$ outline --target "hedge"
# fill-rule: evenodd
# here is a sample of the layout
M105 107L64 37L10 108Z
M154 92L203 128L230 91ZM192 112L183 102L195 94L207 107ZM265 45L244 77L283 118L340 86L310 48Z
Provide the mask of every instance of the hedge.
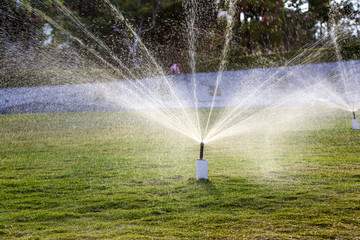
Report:
M338 49L334 48L306 49L297 51L281 52L244 56L230 57L225 59L226 63L225 70L241 70L255 68L263 68L283 66L289 66L315 63L351 60L356 60L360 59L360 44L355 44L339 47ZM213 72L219 70L221 59L217 58L197 63L197 72Z
M307 49L297 51L281 52L244 56L231 57L224 59L227 63L224 70L241 70L255 68L263 68L283 66L291 66L295 65L337 61L342 60L355 60L360 59L360 44L356 44L339 47L338 49L334 48ZM118 81L124 78L119 69L86 69L75 71L67 71L69 70L59 71L19 72L0 72L0 88L19 87L29 86L50 85L99 82ZM197 65L197 72L214 72L219 70L221 58L198 62ZM141 78L154 76L158 74L154 72L145 76L139 69L132 69L132 78ZM183 64L182 73L190 73L190 67Z

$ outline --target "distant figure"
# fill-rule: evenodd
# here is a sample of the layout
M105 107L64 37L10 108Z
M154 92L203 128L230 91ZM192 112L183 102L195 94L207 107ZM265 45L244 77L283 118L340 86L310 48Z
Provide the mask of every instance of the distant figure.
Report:
M170 67L170 73L173 74L180 74L180 64L176 63Z

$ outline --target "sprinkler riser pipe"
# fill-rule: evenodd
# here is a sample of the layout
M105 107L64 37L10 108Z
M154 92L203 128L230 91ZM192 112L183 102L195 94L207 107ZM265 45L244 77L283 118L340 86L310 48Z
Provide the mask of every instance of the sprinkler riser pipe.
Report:
M208 179L208 160L204 159L197 159L196 164L196 180L203 179Z
M204 146L204 142L201 142L200 145L200 158L198 159L202 160L203 158Z
M358 119L353 119L352 122L352 126L354 130L359 130L360 129L359 124L359 123Z

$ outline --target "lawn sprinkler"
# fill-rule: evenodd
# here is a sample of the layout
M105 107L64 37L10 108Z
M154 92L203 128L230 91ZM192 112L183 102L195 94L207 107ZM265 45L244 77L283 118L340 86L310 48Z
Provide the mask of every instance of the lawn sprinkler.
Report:
M201 142L200 145L200 157L196 162L196 178L197 180L202 179L208 179L208 161L205 159L203 159L204 146L204 142Z
M353 117L352 124L354 130L359 130L360 128L359 129L359 124L358 119L356 119L355 111L351 112L353 113Z

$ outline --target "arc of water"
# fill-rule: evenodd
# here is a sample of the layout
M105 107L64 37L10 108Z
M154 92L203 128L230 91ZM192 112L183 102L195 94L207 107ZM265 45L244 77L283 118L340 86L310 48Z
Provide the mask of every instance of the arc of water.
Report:
M327 94L328 94L333 97L337 100L334 105L340 109L347 110L351 110L343 106L347 106L345 101L337 95L332 91L331 91L327 88L325 88L326 95ZM313 89L324 89L323 84L328 80L324 79L322 81L315 83L317 84L311 85L301 90L300 93L304 93L306 96L309 90L310 91Z
M56 3L60 10L62 12L72 19L72 21L88 36L93 40L107 52L112 58L114 60L123 68L128 72L131 77L136 78L134 74L132 72L117 56L113 54L110 48L102 41L98 38L90 31L87 28L75 14L64 6L59 0L54 0L54 3ZM70 36L72 36L71 33Z
M112 69L114 70L127 80L127 78L124 74L103 58L95 51L84 44L83 41L76 37L75 37L69 32L54 21L44 13L41 11L32 7L32 6L27 3L22 3L25 7L31 11L34 11L37 15L41 16L52 25L59 30L69 36L70 36L81 45L84 47L90 52L97 58ZM130 74L132 74L128 68L122 63L120 59L113 55L110 55L115 59L113 60L117 60L119 64L129 71ZM91 37L96 39L96 37L91 34ZM105 46L106 49L110 50Z
M338 108L347 110L352 111L353 111L352 107L348 105L348 103L343 99L338 96L340 95L335 94L334 91L333 91L327 87L325 87L325 92L335 99L335 104ZM321 84L327 80L323 80L323 81L316 85L319 85L319 88L323 86Z
M251 119L255 117L256 114L252 114L254 115L247 116L239 122L236 123L223 129L215 134L210 135L206 138L206 142L210 142L221 139L222 138L238 134L241 132L245 132L249 129L246 127L244 127L244 123L251 120ZM265 111L265 109L263 109L260 111L256 113L258 114L263 111Z
M267 108L263 109L262 109L254 114L247 116L239 122L238 122L235 124L227 127L223 129L219 132L208 137L206 139L207 142L211 142L219 139L237 134L239 134L241 132L245 132L249 129L245 128L241 128L239 127L243 126L244 122L250 121L257 115L267 110ZM273 106L274 108L279 107L281 106L283 102L287 100L287 98L283 99L281 100L283 101L279 101ZM307 92L307 88L303 90L300 91L305 93ZM292 93L291 95L295 94L299 94L297 92L296 93ZM312 87L311 85L308 89ZM295 116L292 118L296 118Z
M335 47L335 53L338 60L338 65L340 68L340 77L344 87L345 88L346 100L342 99L333 92L327 91L328 93L338 101L338 107L342 109L347 109L353 112L356 107L356 100L350 97L349 92L351 92L351 88L347 80L349 75L347 72L347 68L344 65L343 61L338 44L338 39L340 36L335 34L335 31L338 26L335 22L333 17L330 20L331 29L330 34L330 39ZM323 44L329 41L328 36L324 36L314 43L309 45L309 49L318 48L320 44ZM302 62L312 62L310 61L306 61L316 57L312 54L308 55ZM306 53L304 51L303 53L297 54L294 60L296 60L299 58L303 58ZM335 12L334 5L331 10L332 14L330 15L334 17ZM322 53L316 53L319 55Z
M360 61L352 61L351 63L352 65L350 77L353 78L354 83L358 86L360 85ZM352 89L353 97L353 106L354 104L352 111L356 111L359 110L360 106L360 96L355 89Z
M240 126L246 121L250 120L255 115L251 115L241 120L242 121L231 126L225 127L214 132L206 137L206 141L209 142L233 135L237 133L238 133L238 127ZM311 85L306 87L298 92L295 92L289 95L289 97L296 94L303 93L306 95L308 94L309 90L322 88L322 84L328 80L325 79L321 81L316 83L315 85ZM351 110L343 107L347 106L343 99L342 99L331 91L326 91L326 93L337 99L337 102L335 102L336 106L340 109L347 110ZM281 106L281 102L277 103L279 104L274 105L274 107L279 106ZM259 112L264 111L265 111L265 109L264 109ZM286 101L287 98L283 100ZM258 111L257 114L259 113Z
M250 105L250 102L248 102L253 96L262 90L264 90L264 86L266 89L266 84L268 84L273 78L275 76L281 72L283 68L279 68L279 69L269 76L255 89L245 98L234 106L232 110L225 115L226 116L221 119L221 121L217 122L213 128L211 130L206 137L206 139L212 138L215 135L219 132L226 128L229 123L238 117L241 113L245 112L246 107ZM289 72L291 73L287 73L286 77L292 76L293 72ZM288 65L292 63L290 61L294 61L294 59L293 59L289 61Z
M263 80L262 84L251 93L242 101L235 105L235 107L222 118L221 121L217 122L214 127L213 126L211 130L205 137L205 139L213 138L211 137L216 134L220 131L235 117L231 116L236 112L239 112L235 115L237 116L243 112L238 109L257 93L267 84L271 81L273 77L277 75L281 70L280 68L278 71L271 75L264 81ZM299 50L297 54L284 65L287 66L291 65L299 59L304 58L307 53L304 51L301 52ZM319 44L322 40L318 40L318 41L310 45L309 48L313 48ZM306 57L310 59L310 56ZM289 76L288 74L287 77Z
M254 129L249 130L249 128L244 126L244 123L249 122L258 114L266 110L264 109L262 110L256 114L248 116L241 121L223 130L217 134L206 140L208 143L213 141L218 140L223 138L232 136L238 134L253 130ZM296 116L291 117L294 118L296 118ZM299 114L300 113L296 114L299 115Z
M156 68L159 73L161 73L161 76L165 82L169 89L171 93L174 97L176 101L188 122L188 124L193 130L193 131L197 132L198 136L202 136L198 129L194 126L193 122L190 117L188 113L186 112L184 107L176 93L166 77L164 77L165 75L163 71L157 63L147 48L143 43L139 36L137 35L123 15L113 4L108 1L110 0L104 0L122 22L124 23L134 36L137 36L139 44L145 51L148 56L152 61L155 65Z
M355 103L353 103L349 95L349 90L350 90L348 82L346 79L347 79L345 75L346 69L343 64L343 59L340 52L338 41L338 37L337 37L335 32L336 30L335 24L332 19L332 24L330 34L331 41L332 41L335 47L335 51L338 62L339 63L337 63L340 69L340 78L344 86L345 90L345 91L347 102L352 111L355 107Z
M205 138L207 142L217 136L217 133L219 133L224 125L226 126L229 121L234 118L232 116L235 111L237 111L238 106L236 106L233 111L232 111L221 121L216 124ZM338 107L343 109L345 108L341 106L349 106L349 109L353 109L356 104L352 103L353 107L349 102L348 104L343 100L338 97L340 96L336 96L333 92L328 93L337 99L338 103ZM305 60L302 61L306 63L306 59L314 57L313 54L308 55L307 56L305 51L299 54L298 54L285 65L287 65L291 64L291 63L296 61L305 57ZM325 39L321 39L318 41L311 45L313 47L319 44L320 42L324 40ZM343 80L344 82L346 77L344 71L341 71ZM251 95L253 95L257 92L258 92L261 87L260 85L260 88L255 90ZM244 104L243 103L242 101L239 105L240 105ZM338 51L340 49L336 48L337 52ZM340 65L343 67L341 61ZM347 95L349 91L347 89ZM347 82L343 83L346 84ZM269 80L271 79L270 77Z
M126 76L120 71L104 59L96 52L92 49L88 47L78 38L73 36L65 29L55 22L49 17L41 11L32 7L32 6L27 3L22 2L23 6L25 6L28 10L33 11L38 15L42 17L56 28L68 35L74 37L72 38L84 47L96 57L102 61L104 63L119 73L124 77L126 78ZM200 141L197 137L193 136L193 135L183 123L183 122L178 119L175 115L165 108L161 102L156 101L156 100L155 96L154 98L149 98L143 103L147 104L147 101L156 103L156 105L160 105L162 110L167 113L180 129L175 129L187 136L195 140L196 141ZM144 89L142 89L137 85L131 81L130 82L132 86L133 86L140 91L144 93ZM118 59L110 52L111 56L118 60L118 62L124 66L120 60ZM110 51L108 47L99 40L98 40L104 47L106 49ZM140 85L146 89L146 85L145 87L140 81ZM91 37L96 39L96 37L91 34L90 35ZM150 91L146 91L150 93L152 92ZM132 94L136 94L133 91ZM82 29L84 29L88 32L85 28ZM128 70L126 67L125 68Z
M187 27L189 31L189 48L188 52L190 57L191 76L193 88L193 95L195 104L196 118L198 131L200 134L200 138L202 141L203 137L202 135L201 128L200 119L198 109L197 85L196 76L196 47L195 45L197 40L196 38L195 29L195 25L196 15L198 8L197 0L189 0L184 2L185 7L189 9L189 13L187 16Z
M221 80L222 80L222 74L225 68L226 62L226 57L229 49L231 38L232 40L232 35L233 19L235 14L235 10L234 3L235 5L235 0L226 0L224 5L228 5L229 18L227 20L225 39L225 43L222 51L221 60L219 68L219 72L217 76L216 83L209 113L204 133L204 137L205 135L206 137L209 126L215 102L215 100Z
M228 124L233 119L243 112L245 111L243 110L239 110L239 108L244 105L243 104L247 103L249 99L250 99L257 93L261 90L262 90L265 85L270 81L271 81L273 77L277 75L281 70L280 69L271 75L264 81L260 84L260 86L255 89L245 98L237 104L235 106L231 111L227 113L223 119L215 124L215 125L210 132L206 135L206 139L208 139L218 132Z
M114 5L107 0L105 1L108 5L122 21L124 21L126 25L133 35L137 37L138 42L146 52L149 57L155 65L157 69L157 71L161 73L160 77L164 80L182 111L187 120L187 127L183 128L193 128L193 131L197 132L196 131L189 116L170 83L169 82L164 73L153 57L149 51L143 43L138 35L133 30L130 24L126 20L123 16L122 13L117 10ZM131 72L117 57L112 54L110 49L100 40L90 33L76 17L57 0L55 1L62 6L62 9L70 13L72 18L76 20L77 25L82 28L85 32L87 34L93 39L100 44L100 46L104 47L113 58L119 62L121 62L121 65L125 67L126 70L134 77L134 76ZM170 113L162 103L160 102L162 109L168 113ZM156 96L153 96L152 100L156 100ZM139 84L143 87L145 86L140 82ZM170 114L175 118L177 118L174 114ZM176 119L176 121L181 122L179 119ZM150 92L152 91L147 91Z
M164 124L167 128L172 129L196 141L200 141L199 140L195 134L187 129L185 125L177 118L170 113L165 111L161 109L156 108L151 111L155 111L157 117L162 117L160 118L165 120L161 122L167 124ZM141 98L142 96L143 95L139 94L138 89L135 93L131 88L124 86L126 85L122 85L122 86L126 91L130 93L131 97L132 96ZM149 109L153 107L150 101L146 100L147 101L143 101L143 102ZM131 105L131 99L128 99L128 101ZM108 77L112 78L114 77L110 76ZM169 119L166 122L165 119Z

